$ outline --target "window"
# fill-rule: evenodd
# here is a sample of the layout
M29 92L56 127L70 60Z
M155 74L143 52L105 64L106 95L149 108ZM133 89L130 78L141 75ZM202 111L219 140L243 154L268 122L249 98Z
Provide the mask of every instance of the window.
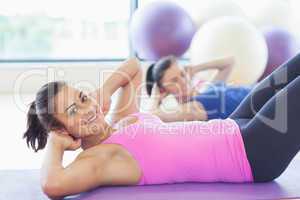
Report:
M76 1L67 0L63 1L57 0L48 1L30 0L23 1L13 0L4 0L0 9L0 60L38 60L81 59L121 59L129 56L128 25L130 14L130 0L112 0L108 1L104 0Z
M142 7L149 3L158 0L99 0L79 1L63 0L65 1L54 0L50 1L28 0L24 1L12 0L3 0L0 9L0 61L22 61L29 60L36 61L48 60L46 61L65 60L78 61L91 60L120 60L125 58L132 54L132 50L129 43L128 36L128 26L131 14L137 6ZM191 0L170 0L179 4L190 13L192 17L196 17L199 13L197 4L206 2ZM299 0L285 0L291 3L293 16L291 30L299 36L299 26L300 16L298 10L299 4ZM255 15L260 4L257 3L263 0L230 0L237 3L244 10ZM184 58L189 58L189 50L183 57Z

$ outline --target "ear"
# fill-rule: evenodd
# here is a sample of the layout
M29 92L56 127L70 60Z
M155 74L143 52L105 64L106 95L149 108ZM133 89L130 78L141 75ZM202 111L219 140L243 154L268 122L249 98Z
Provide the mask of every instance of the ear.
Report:
M160 87L159 90L159 91L161 94L165 93L165 89Z

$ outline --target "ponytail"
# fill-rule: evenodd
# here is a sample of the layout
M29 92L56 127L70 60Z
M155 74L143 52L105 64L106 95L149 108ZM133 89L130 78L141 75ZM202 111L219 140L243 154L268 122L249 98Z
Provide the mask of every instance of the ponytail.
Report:
M30 145L32 149L36 152L41 149L42 149L46 146L47 140L47 131L41 123L36 112L36 105L34 101L33 101L30 106L29 110L27 114L27 129L23 136L24 139L26 139L26 141L28 148Z
M48 133L51 130L59 129L64 127L62 123L58 120L57 120L53 114L54 109L54 102L53 100L56 95L66 83L62 81L51 82L47 83L41 87L37 93L35 100L30 105L29 110L27 114L27 129L23 135L23 139L26 139L27 146L32 148L36 152L42 149L46 146L47 141Z
M155 63L153 64L151 64L147 70L146 75L146 90L148 95L150 96L151 94L152 89L154 84L153 69L155 65Z

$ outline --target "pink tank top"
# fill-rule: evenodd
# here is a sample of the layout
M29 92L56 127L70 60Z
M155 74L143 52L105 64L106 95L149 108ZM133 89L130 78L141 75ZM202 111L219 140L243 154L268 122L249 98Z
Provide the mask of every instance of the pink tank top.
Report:
M114 132L108 139L103 142L107 144L112 143L122 145L137 161L142 172L138 185L189 182L253 182L252 172L246 154L241 134L238 126L233 120L229 119L222 120L218 119L205 122L197 121L164 123L156 116L150 114L136 113L131 115L138 116L138 122Z

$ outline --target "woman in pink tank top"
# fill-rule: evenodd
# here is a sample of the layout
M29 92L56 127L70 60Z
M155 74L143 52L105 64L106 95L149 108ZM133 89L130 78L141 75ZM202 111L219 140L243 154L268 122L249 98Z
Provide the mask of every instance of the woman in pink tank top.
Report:
M225 120L212 120L208 122L201 122L197 121L183 122L163 123L159 118L149 114L136 113L132 115L138 117L138 122L120 130L115 132L107 139L102 143L107 144L115 143L121 145L133 155L138 162L144 175L140 178L139 185L148 184L157 184L181 182L253 182L251 170L245 152L242 138L238 127L233 120L229 119Z
M229 118L212 120L205 122L196 121L164 123L157 117L150 114L138 113L139 103L138 97L142 71L137 60L133 59L126 62L107 79L103 86L94 93L94 98L63 82L51 82L43 86L38 92L34 101L31 105L28 114L27 129L24 136L28 144L36 151L43 149L47 145L47 152L41 171L42 190L51 198L56 198L78 193L104 185L135 185L158 184L186 182L235 182L233 183L270 181L280 176L300 149L300 135L298 131L298 115L300 107L297 101L300 91L300 55L297 55L258 84ZM110 97L119 88L123 89L112 116L112 126L103 119L110 107ZM74 161L67 166L62 166L62 158L65 150L75 150L81 147L83 150Z

